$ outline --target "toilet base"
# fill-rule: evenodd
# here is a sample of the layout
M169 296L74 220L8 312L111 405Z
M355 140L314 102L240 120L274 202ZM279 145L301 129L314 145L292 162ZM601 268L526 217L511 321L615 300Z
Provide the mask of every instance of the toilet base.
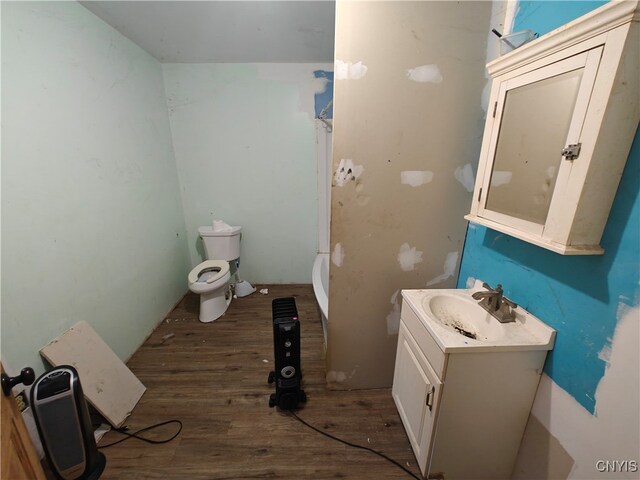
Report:
M199 321L205 323L210 323L222 316L226 311L231 301L232 297L229 283L222 288L218 289L212 293L200 294L200 304Z

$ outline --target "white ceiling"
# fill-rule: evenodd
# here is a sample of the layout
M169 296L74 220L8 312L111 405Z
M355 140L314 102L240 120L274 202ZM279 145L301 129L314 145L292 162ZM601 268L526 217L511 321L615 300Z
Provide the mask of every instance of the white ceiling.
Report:
M333 63L335 4L334 0L310 1L274 1L270 0L254 1L80 1L84 6L163 63L251 63L255 62L276 63L325 62Z

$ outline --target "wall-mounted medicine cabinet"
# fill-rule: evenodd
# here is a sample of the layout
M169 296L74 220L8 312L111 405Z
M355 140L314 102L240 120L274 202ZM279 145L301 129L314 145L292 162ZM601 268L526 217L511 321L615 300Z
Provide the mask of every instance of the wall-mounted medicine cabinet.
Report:
M492 79L492 88L471 212L466 219L564 255L595 255L604 253L599 244L640 117L640 46L638 1L624 1L610 3L488 64L487 68Z

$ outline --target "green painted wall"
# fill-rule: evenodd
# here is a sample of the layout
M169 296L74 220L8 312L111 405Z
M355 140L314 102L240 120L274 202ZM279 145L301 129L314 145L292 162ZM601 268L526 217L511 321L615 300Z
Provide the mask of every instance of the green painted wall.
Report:
M185 229L173 154L160 63L75 2L2 2L2 294L1 353L3 361L13 370L29 365L42 372L37 350L80 320L88 321L120 358L128 358L187 290L188 258Z
M314 70L332 68L331 64L164 64L163 68L174 148L180 181L191 262L194 266L206 257L197 230L199 226L210 225L213 219L220 219L243 228L240 274L243 278L255 283L310 283L312 265L317 249L317 212L316 138L314 114L314 94L324 91L328 79L315 77Z

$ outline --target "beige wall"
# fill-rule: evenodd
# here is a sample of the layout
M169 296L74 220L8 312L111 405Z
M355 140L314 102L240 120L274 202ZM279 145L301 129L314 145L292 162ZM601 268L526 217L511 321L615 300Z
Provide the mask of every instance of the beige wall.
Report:
M466 225L462 215L468 212L471 195L462 179L465 165L476 167L485 115L481 107L491 2L358 2L338 1L336 17L336 47L331 238L330 293L327 362L327 378L330 388L370 388L391 386L397 338L400 298L395 292L404 288L455 288Z

